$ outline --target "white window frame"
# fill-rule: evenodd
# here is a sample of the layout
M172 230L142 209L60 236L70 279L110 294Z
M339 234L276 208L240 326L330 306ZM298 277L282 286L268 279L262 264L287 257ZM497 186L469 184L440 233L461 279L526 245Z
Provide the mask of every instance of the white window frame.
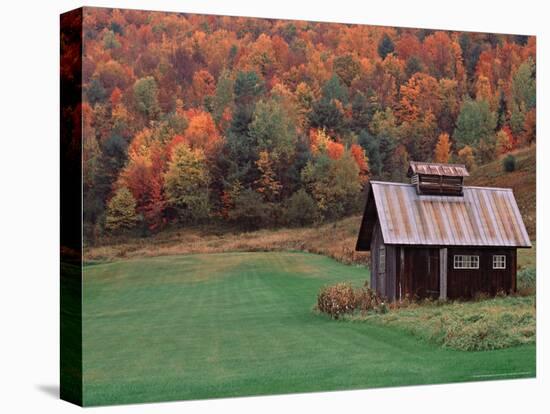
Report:
M493 255L492 258L492 268L494 269L498 269L503 270L501 269L506 269L506 255Z
M385 273L386 267L386 255L385 246L383 245L382 244L379 248L379 273Z
M453 255L453 269L479 269L479 255Z

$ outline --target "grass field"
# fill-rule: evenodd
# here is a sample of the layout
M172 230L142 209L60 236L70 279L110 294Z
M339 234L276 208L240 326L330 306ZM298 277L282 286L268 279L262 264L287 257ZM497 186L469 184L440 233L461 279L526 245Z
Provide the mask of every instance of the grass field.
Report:
M508 378L532 377L535 373L535 345L527 345L494 351L468 352L445 349L420 340L398 328L366 323L334 322L311 311L321 285L345 280L361 285L368 276L367 268L344 265L324 256L302 253L278 252L256 252L152 257L85 266L84 274L83 331L85 405L92 405L315 391Z

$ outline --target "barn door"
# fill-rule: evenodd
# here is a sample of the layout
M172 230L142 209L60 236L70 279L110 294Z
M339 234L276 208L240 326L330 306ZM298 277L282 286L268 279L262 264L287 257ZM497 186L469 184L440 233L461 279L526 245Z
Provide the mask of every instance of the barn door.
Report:
M413 275L412 279L413 289L413 295L423 298L429 297L438 298L439 294L439 249L425 248L414 249L413 256Z

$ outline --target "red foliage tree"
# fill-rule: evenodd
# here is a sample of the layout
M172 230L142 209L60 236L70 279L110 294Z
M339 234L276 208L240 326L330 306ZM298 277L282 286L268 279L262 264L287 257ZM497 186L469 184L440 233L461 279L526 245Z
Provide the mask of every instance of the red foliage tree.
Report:
M420 57L422 48L422 46L417 36L411 33L406 33L397 41L395 45L397 56L401 59L407 61L411 56L416 56Z

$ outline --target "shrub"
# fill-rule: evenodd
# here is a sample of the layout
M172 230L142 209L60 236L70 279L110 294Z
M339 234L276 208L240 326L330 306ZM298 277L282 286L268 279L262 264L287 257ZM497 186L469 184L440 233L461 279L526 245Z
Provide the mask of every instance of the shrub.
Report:
M256 229L268 223L271 215L271 210L273 205L264 201L261 195L251 189L245 189L240 192L236 198L234 208L229 213L229 219L233 221L241 223L243 227L249 230Z
M285 222L290 225L297 226L304 226L313 223L317 218L319 213L315 201L304 189L300 189L291 196L285 203Z
M519 271L517 275L517 293L523 296L535 294L536 290L536 268L526 268Z
M317 309L321 312L326 313L334 319L338 319L344 314L350 314L357 310L365 313L369 311L373 311L377 313L388 313L390 308L376 292L366 286L355 290L350 283L339 283L335 285L327 286L322 288L318 295L317 304Z
M379 311L377 310L382 310L382 305L384 305L384 310L387 311L387 307L382 301L381 297L372 289L365 286L364 288L359 289L355 292L356 298L356 308L362 312L366 312L372 310Z
M338 319L342 314L351 313L356 309L356 303L355 292L350 283L340 283L330 286L326 286L321 289L318 295L317 302L317 306L318 310L329 315L332 319Z
M504 158L502 162L504 171L508 172L512 172L515 171L516 167L516 157L511 154L509 154Z

